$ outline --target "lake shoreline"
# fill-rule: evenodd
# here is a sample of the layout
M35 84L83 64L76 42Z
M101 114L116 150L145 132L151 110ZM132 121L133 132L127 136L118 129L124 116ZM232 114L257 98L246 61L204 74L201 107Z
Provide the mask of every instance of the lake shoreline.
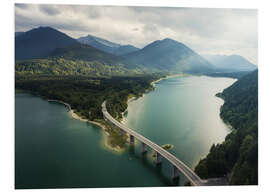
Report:
M55 100L50 99L46 101L50 102L54 102L62 104L66 106L67 108L68 106L69 112L69 113L71 116L73 118L80 121L85 122L91 123L102 128L103 129L105 129L105 126L100 123L95 121L91 121L87 119L81 117L75 113L74 109L71 108L70 104L63 102L65 101Z
M189 74L180 73L180 74L167 75L164 77L160 78L157 80L155 80L150 83L152 87L153 86L154 87L156 83L164 79L174 78L175 77L179 77L184 76Z
M188 74L181 73L181 74L166 75L165 77L162 77L158 79L151 82L150 84L153 88L154 89L150 91L150 92L153 91L155 88L155 84L161 81L162 80L171 78L184 76ZM127 105L131 102L140 98L144 96L144 94L149 93L149 92L146 92L141 96L139 97L132 97L127 100ZM127 112L128 107L124 112L120 113L122 114L122 117L120 121L121 124L124 124L125 120L125 115L128 111Z
M149 84L154 87L155 90L156 86L157 85L154 85L164 79L174 78L176 77L191 76L195 76L197 75L181 74L177 74L175 75L169 75L158 79L153 81ZM229 132L225 137L231 133L234 130L231 125L224 121L220 115L220 109L218 114L218 115L221 120L226 126L228 128ZM122 117L121 123L123 124L127 123L127 115ZM222 99L223 103L220 107L221 108L223 105L225 101L222 97L216 96L217 92L215 95L216 98L218 98ZM129 104L129 103L140 98L144 96L145 92L143 95L143 96L136 98L132 100L128 101L128 106ZM205 157L205 156L209 154L207 153L200 157L200 159L201 159ZM229 77L223 77L225 78L234 79L232 80L237 80L237 79ZM197 164L198 163L194 163L193 167L195 168ZM217 77L213 77L209 76L211 78L215 78ZM123 112L125 113L128 111L126 110ZM230 85L229 86L224 88L225 89L229 87ZM206 77L208 77L207 74ZM216 78L221 78L219 77L218 77ZM203 76L205 76L204 74ZM222 143L221 141L220 143Z
M118 146L114 147L111 146L108 142L108 137L111 135L105 130L108 129L106 126L99 122L95 121L91 121L82 117L75 113L75 109L72 109L70 104L60 100L51 99L47 99L48 102L54 102L65 105L69 110L69 113L70 115L73 119L92 124L101 128L104 134L105 141L104 144L105 147L117 153L121 153L124 152L125 148L122 148ZM168 75L168 76L160 78L157 80L155 80L150 83L150 86L154 87L155 84L163 79L168 78L176 75ZM135 100L141 97L137 97L133 96L127 99L127 105L134 100ZM127 109L123 112L121 112L122 116L120 123L123 124L123 119L124 115L127 111ZM128 136L127 141L128 144L129 140L130 139L128 134L125 134ZM143 97L143 96L144 95L140 96Z
M70 104L60 100L51 99L47 99L48 102L54 102L65 105L69 110L69 113L70 115L73 119L88 123L95 125L102 129L104 136L105 139L104 146L109 149L117 153L121 153L124 152L125 148L122 148L118 146L114 147L109 144L108 141L108 137L111 135L105 130L108 129L106 126L99 122L95 121L91 121L87 119L82 117L75 113L75 109L72 109ZM164 77L158 79L151 82L150 85L151 86L155 89L155 84L161 80L171 78L179 76L183 76L185 74L176 74L172 75L168 75ZM127 105L134 100L135 100L141 97L137 97L133 96L127 99ZM122 119L121 117L120 123L123 124L124 119L124 115L127 111L127 108L125 111L121 113L122 115ZM129 141L129 136L130 135L126 134L128 136L127 140L127 144ZM143 97L143 96L144 95L140 96Z
M113 147L109 144L108 143L107 138L109 135L109 133L105 130L107 129L106 126L99 122L95 121L91 121L87 119L83 118L75 113L75 110L71 108L70 104L69 104L65 102L60 100L49 99L46 101L51 102L53 102L65 105L69 110L69 114L73 119L88 123L92 124L96 126L97 126L102 129L104 136L106 139L104 143L105 147L114 151L118 153L124 152L123 151L123 149L117 146L118 147Z

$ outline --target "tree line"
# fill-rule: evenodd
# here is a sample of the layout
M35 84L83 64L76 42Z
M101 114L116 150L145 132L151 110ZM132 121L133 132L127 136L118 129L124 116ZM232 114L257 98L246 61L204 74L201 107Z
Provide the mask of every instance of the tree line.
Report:
M221 144L212 145L209 153L203 160L202 158L194 170L200 177L204 178L227 177L230 184L237 185L241 185L258 184L258 70L257 70L241 78L231 86L226 89L217 95L225 100L225 102L221 109L220 115L224 122L232 126L233 130L228 136L227 134L225 141Z

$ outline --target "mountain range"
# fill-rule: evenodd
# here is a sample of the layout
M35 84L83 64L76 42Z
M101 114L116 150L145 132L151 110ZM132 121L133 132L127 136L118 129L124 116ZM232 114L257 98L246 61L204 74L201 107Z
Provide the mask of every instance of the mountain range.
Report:
M249 61L243 57L239 55L203 55L208 61L212 63L218 72L231 72L248 71L252 71L258 68L257 67L257 66Z
M107 40L95 36L89 35L87 35L89 36L81 37L77 39L80 43L89 45L101 50L118 56L126 54L139 50L139 48L137 48L131 45L123 45L116 43L111 42Z
M153 72L182 72L199 74L203 74L216 72L220 72L252 69L248 61L244 64L245 59L233 56L233 57L226 58L228 62L225 60L218 60L210 57L206 57L209 61L182 43L168 38L162 40L158 40L151 43L140 49L130 45L123 45L90 35L76 39L73 38L57 30L50 27L40 27L24 32L15 32L15 53L16 65L19 65L21 60L31 60L31 65L36 63L31 59L46 59L47 64L49 64L48 60L53 60L53 58L63 58L69 65L63 65L72 69L74 68L69 66L77 61L87 61L88 63L95 64L95 71L106 68L102 65L109 66L115 66L111 69L116 69L119 67L125 71L130 70ZM57 65L54 60L52 64ZM90 71L86 70L80 69L80 71ZM83 68L82 64L79 68ZM43 73L40 70L38 72ZM102 72L96 72L99 74ZM241 61L242 63L238 65ZM101 68L97 66L102 66Z

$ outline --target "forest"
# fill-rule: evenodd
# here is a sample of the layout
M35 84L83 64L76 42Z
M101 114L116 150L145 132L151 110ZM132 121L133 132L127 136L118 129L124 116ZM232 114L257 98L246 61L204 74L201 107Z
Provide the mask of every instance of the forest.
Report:
M94 60L95 61L88 61L77 59L79 60L75 60L59 57L49 58L24 60L16 61L15 67L15 71L16 75L22 76L24 75L28 76L33 75L44 75L67 76L77 75L92 76L97 76L95 77L104 76L102 77L109 76L122 76L143 74L142 70L136 69L131 69L133 70L127 69L123 64L116 65L112 65L108 63L103 62Z
M152 89L151 82L162 76L161 74L154 74L148 75L146 74L142 76L130 76L102 77L78 76L55 76L47 75L37 76L35 75L25 76L16 75L15 82L15 88L29 92L33 94L41 96L47 99L51 99L60 100L70 104L72 109L79 115L90 120L103 119L103 116L101 110L101 105L104 100L107 100L107 108L113 117L120 119L122 116L121 112L125 111L127 107L127 101L129 96L132 95L137 97L143 95L141 94Z
M226 137L225 141L221 144L213 144L208 155L203 159L201 159L195 168L195 172L202 178L209 178L222 177L226 176L230 184L235 185L245 185L250 184L254 185L258 184L258 70L255 71L246 75L241 78L231 86L226 89L221 93L216 95L223 98L225 102L221 109L220 115L224 122L228 124L232 127L232 132L228 135Z
M211 73L207 74L207 76L216 77L223 77L236 78L238 79L250 73L250 71L240 71L238 72L227 72Z

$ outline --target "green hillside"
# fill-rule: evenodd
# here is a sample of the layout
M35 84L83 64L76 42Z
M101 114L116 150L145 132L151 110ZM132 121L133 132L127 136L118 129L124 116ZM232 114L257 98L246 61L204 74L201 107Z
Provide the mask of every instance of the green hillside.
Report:
M200 177L205 178L221 177L222 176L227 175L230 184L236 185L249 184L258 184L258 72L257 70L241 78L231 86L217 95L223 98L225 102L221 109L220 115L223 120L234 128L232 132L228 135L222 144L213 145L210 150L210 152L204 159L200 160L199 164L196 166L195 171Z
M122 65L110 65L102 63L98 61L71 60L63 58L49 58L47 59L34 59L22 61L16 61L15 67L15 71L16 75L55 75L76 75L99 76L108 76L129 75L134 75L142 73L140 70L129 70Z
M143 73L139 68L134 67L130 70L128 65L123 63L120 57L109 54L87 45L79 44L75 44L73 45L61 48L57 48L51 53L49 57L39 59L35 59L23 60L16 61L15 69L16 75L70 75L105 76L109 76L134 75Z
M90 120L103 119L101 109L101 105L104 100L108 100L108 109L113 116L118 118L122 116L121 113L127 108L127 100L129 95L140 96L147 90L153 87L149 84L154 80L160 78L160 75L148 75L128 77L127 76L106 78L96 77L97 78L86 76L34 76L17 76L15 80L15 88L39 95L47 99L52 99L64 101L70 104L72 108L76 110L77 114L81 115L81 116Z
M102 51L88 45L80 44L75 44L73 45L60 48L56 48L50 55L50 57L59 57L71 60L76 60L93 61L97 61L111 65L119 63L121 63L121 58Z

